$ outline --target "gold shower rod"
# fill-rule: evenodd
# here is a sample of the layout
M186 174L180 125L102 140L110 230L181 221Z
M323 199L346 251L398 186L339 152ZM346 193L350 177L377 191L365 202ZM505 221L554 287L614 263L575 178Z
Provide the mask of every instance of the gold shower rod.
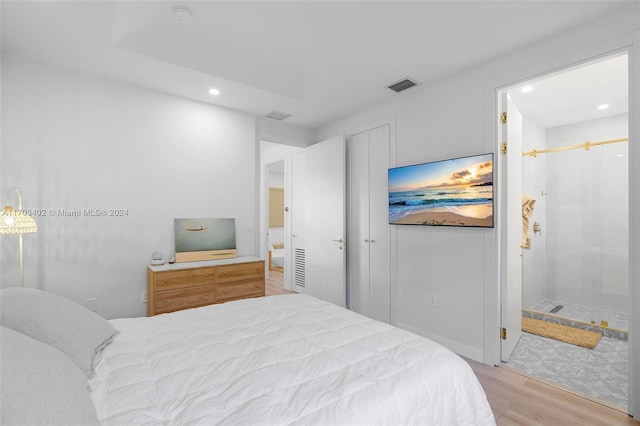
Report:
M522 153L522 157L527 156L535 157L539 154L563 151L577 149L582 149L589 150L591 147L596 146L610 144L623 142L627 142L629 138L617 138L619 139L614 139L594 142L586 141L582 144L563 147L556 148L552 148L540 150L533 149L530 151Z

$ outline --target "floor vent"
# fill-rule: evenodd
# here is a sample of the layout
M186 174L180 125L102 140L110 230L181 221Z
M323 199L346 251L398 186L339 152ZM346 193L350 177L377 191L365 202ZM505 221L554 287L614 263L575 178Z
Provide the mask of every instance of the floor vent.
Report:
M554 313L554 314L561 310L563 307L563 305L558 305L556 306L548 312L553 313Z
M294 251L294 284L300 287L306 287L306 257L304 249L296 248Z
M293 114L290 114L274 110L273 110L264 115L264 117L265 117L281 121L291 116Z
M415 86L420 85L418 84L420 83L408 77L401 80L391 84L387 86L386 87L396 92L397 93L401 92Z

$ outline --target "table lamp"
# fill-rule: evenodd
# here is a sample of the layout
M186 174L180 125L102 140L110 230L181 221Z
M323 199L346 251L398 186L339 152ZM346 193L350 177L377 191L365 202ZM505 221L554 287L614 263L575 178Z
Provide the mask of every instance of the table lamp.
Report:
M23 245L23 239L22 235L28 233L35 233L37 230L37 224L33 218L22 211L22 197L19 189L14 187L9 189L8 197L13 190L17 193L18 201L18 210L9 205L5 206L0 217L0 234L8 235L9 234L15 234L19 235L19 248L20 270L20 282L22 287L24 287Z

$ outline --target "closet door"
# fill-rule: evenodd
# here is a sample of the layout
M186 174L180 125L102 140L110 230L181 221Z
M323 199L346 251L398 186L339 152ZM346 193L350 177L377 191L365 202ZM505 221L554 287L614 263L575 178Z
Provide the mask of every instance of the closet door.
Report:
M349 200L349 221L347 241L347 251L349 270L349 309L369 317L369 192L369 132L367 131L352 136L349 145L349 190L348 194Z
M380 127L351 136L349 147L349 236L348 241L349 289L349 305L352 310L377 320L389 323L391 306L390 287L390 227L388 223L388 184L389 146L390 142L389 125Z
M390 126L386 125L369 131L369 233L370 237L369 260L369 316L374 319L385 322L390 323L391 298L390 289L390 226L388 222L388 178L390 135Z

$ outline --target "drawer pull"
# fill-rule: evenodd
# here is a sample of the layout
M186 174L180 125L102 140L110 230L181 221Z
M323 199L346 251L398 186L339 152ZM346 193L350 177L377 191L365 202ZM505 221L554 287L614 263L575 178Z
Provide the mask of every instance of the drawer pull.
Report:
M162 300L164 301L162 302L167 303L167 300L165 299Z
M166 283L169 281L167 279L163 279L163 282Z
M207 274L203 276L206 278L207 278L210 276Z

